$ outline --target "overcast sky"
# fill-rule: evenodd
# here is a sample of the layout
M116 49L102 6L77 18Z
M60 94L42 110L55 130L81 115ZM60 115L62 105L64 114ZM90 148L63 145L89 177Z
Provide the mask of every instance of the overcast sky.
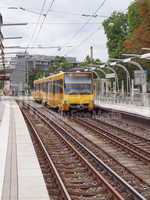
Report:
M46 46L62 46L61 52L56 49L33 49L35 50L28 49L29 53L35 54L39 54L54 55L64 56L64 55L77 57L77 60L83 60L88 53L89 55L89 50L90 46L94 46L94 57L106 61L108 56L107 53L106 43L107 41L104 32L103 28L102 23L105 18L99 16L110 16L113 11L125 11L128 7L131 4L132 0L107 0L102 7L98 12L99 17L95 18L83 17L82 14L93 14L96 10L101 4L105 0L55 0L53 5L44 22L42 28L39 32L44 17L37 14L30 12L19 10L11 10L7 7L21 7L25 8L30 11L34 11L40 13L44 0L0 0L0 11L2 14L4 23L9 23L26 22L30 23L26 26L10 27L3 27L2 30L5 37L10 36L21 36L24 38L20 40L5 40L4 43L5 46L11 46L15 45L26 46L39 46L37 45ZM46 2L44 9L42 13L46 13L50 4L53 0L45 0ZM5 52L9 52L10 50L5 50ZM89 23L85 24L89 19ZM66 47L71 46L73 47Z

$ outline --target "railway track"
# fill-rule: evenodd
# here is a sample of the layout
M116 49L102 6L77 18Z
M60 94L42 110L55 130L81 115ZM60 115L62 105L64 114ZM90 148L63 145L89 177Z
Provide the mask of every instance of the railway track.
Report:
M93 165L97 166L97 168L95 167L93 168L97 170L98 169L99 174L103 174L105 177L105 179L109 180L109 185L111 181L111 184L121 195L123 199L146 199L141 195L128 184L119 176L106 165L85 146L67 132L62 126L58 125L57 120L54 121L53 117L50 118L45 116L42 111L42 113L38 110L32 107L32 109L36 115L37 116L43 119L44 121L45 119L48 126L53 126L53 128L57 129L57 131L61 132L61 136L62 135L75 146L78 151L82 152L82 157L84 154L84 159L86 156L86 160L90 160L92 161ZM31 107L30 108L31 110ZM56 120L56 117L55 118ZM88 156L88 159L87 158Z
M142 160L145 164L149 165L150 163L150 153L147 149L148 147L149 149L149 145L146 145L147 143L149 144L149 141L146 140L146 144L145 142L146 149L146 150L138 144L137 145L137 140L135 141L135 137L138 138L134 135L133 135L133 139L130 134L131 138L129 136L126 140L127 136L122 136L123 134L122 135L117 133L117 135L114 131L113 133L112 129L100 126L95 122L95 119L88 119L90 118L84 119L79 118L74 120L81 125L89 129L94 132L100 136L104 137L107 140L116 145L125 151L129 153L133 156L139 159L140 160ZM132 143L134 137L134 144L133 141ZM143 140L141 139L143 142L144 138ZM140 143L141 145L141 142ZM144 143L143 144L144 146Z
M64 122L63 118L55 112L52 111L44 107L39 107L38 109L48 117L50 117L50 119L53 115L58 124L59 124L68 130L74 137L80 141L87 147L96 155L101 159L115 171L125 180L130 184L144 196L148 199L150 198L150 182L146 179L149 179L150 175L149 177L147 173L145 177L144 175L142 178L142 173L141 173L144 168L145 167L141 166L142 167L139 172L139 167L135 168L134 166L137 164L138 165L142 163L140 163L135 162L135 164L134 165L130 164L130 160L128 161L127 166L121 163L119 160L115 159L117 154L118 154L117 151L115 156L113 156L109 153L107 153L107 148L106 151L101 148L101 146L97 145L98 140L93 137L90 136L92 136L90 132L89 136L89 140L88 138L88 134L87 132L83 132L81 135L81 130L77 131L77 129L73 129L72 126L68 125L72 122L71 121L69 117L68 123ZM131 167L129 169L129 165L133 167ZM131 161L131 163L133 162L135 161ZM63 125L67 124L66 125L66 126ZM77 125L74 126L77 127ZM59 118L58 120L56 119ZM96 143L94 142L97 141ZM124 157L123 160L125 159Z
M96 170L80 153L80 152L73 147L66 139L62 134L51 125L41 116L37 120L37 116L28 112L27 110L23 110L23 113L33 132L35 137L36 137L37 143L40 147L39 148L43 149L44 155L48 161L48 166L50 166L49 173L52 169L52 176L57 178L57 185L59 186L59 190L58 194L57 199L65 199L69 200L73 199L78 200L80 199L85 200L113 199L122 200L124 199ZM56 197L57 192L54 196Z
M103 118L99 119L97 119L101 122L103 122L109 125L111 125L116 128L116 127L122 130L122 131L126 131L130 133L132 133L141 137L145 139L150 140L150 136L149 132L150 128L148 125L144 125L141 123L130 121L126 119L114 119L109 117L105 117L101 116Z
M115 126L109 123L103 121L99 119L94 119L95 122L94 122L97 126L102 128L108 131L110 131L114 133L115 135L120 137L125 140L128 141L130 140L131 143L134 144L140 148L141 148L148 152L149 154L150 152L150 137L149 135L149 139L142 136L136 133L134 133L130 131L123 129L117 126Z

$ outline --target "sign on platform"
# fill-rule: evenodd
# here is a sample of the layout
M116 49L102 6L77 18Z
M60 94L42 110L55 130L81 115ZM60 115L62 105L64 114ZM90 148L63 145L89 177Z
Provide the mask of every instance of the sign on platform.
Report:
M111 74L106 74L106 79L116 78L115 77L115 73L109 73Z

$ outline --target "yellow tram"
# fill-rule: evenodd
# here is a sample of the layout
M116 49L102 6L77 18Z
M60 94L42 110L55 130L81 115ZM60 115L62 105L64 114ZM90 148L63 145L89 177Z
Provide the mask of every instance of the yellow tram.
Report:
M61 72L57 74L54 74L45 78L37 80L34 81L34 89L33 96L34 100L42 103L47 104L48 107L60 109L58 110L63 111L69 111L73 109L87 109L91 112L94 108L94 92L93 73L91 72Z

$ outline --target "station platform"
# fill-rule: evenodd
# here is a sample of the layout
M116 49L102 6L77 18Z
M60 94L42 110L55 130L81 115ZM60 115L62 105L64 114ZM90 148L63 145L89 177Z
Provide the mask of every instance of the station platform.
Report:
M150 120L150 107L139 106L126 104L119 104L121 103L117 104L106 103L99 101L95 101L95 104L96 106L105 110L115 111L127 114L138 117L143 118Z
M41 170L36 155L29 133L22 114L17 104L13 99L6 98L0 101L0 200L46 200L50 199L48 194Z

